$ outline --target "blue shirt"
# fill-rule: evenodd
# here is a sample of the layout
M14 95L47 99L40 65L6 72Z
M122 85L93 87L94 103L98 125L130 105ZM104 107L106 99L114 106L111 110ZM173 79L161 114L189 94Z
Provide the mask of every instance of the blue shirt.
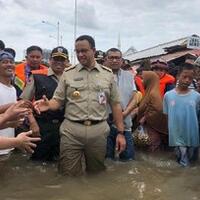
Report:
M192 146L194 147L199 146L199 137L198 116L198 109L200 102L200 94L193 90L190 90L188 93L184 94L178 94L175 89L173 89L165 94L164 96L163 103L163 109L164 113L168 114L168 118L169 138L169 146Z

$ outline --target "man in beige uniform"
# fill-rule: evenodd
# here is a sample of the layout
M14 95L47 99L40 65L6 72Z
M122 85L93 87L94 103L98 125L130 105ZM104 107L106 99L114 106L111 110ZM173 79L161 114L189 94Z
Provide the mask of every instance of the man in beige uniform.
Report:
M35 102L34 107L38 113L45 111L49 109L54 110L58 109L61 105L65 104L65 119L60 128L61 139L60 150L60 170L63 174L72 175L79 175L83 172L82 163L82 157L85 156L86 166L86 171L93 172L105 169L104 163L106 148L106 138L110 130L106 120L108 116L107 109L108 104L110 104L119 134L116 139L116 146L118 151L120 152L124 151L126 144L125 139L123 134L124 130L123 123L122 111L121 109L119 95L114 77L111 70L103 66L96 63L94 58L95 52L95 41L91 36L83 35L76 39L75 50L80 64L66 69L61 79L52 99L50 100L44 97L43 99Z

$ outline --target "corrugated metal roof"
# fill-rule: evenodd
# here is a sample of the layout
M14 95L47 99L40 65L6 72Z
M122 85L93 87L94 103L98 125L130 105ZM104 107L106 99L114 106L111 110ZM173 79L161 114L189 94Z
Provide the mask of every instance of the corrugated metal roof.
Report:
M200 50L190 50L192 49L173 53L172 53L161 56L161 58L168 62L177 58L184 56L188 54L192 55L196 57L200 56Z
M178 45L182 45L187 44L187 41L188 37L183 37L185 38L182 38L172 41L162 44L160 44L156 46L146 49L136 52L130 55L124 56L124 58L129 60L132 61L144 58L146 58L160 55L167 54L167 53L164 49L168 47L170 47Z

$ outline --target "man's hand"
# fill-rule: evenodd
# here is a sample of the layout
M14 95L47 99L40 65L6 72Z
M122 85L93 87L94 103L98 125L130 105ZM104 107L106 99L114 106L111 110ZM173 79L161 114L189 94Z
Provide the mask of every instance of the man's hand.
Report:
M49 106L49 101L45 95L43 95L43 98L39 100L38 100L33 103L34 109L38 114L42 114L40 113L48 110L49 110L50 104Z
M32 135L32 131L27 131L29 132L23 132L18 135L17 134L16 140L17 138L17 143L16 147L20 149L25 152L30 153L34 153L34 150L33 150L37 145L34 143L39 141L42 140L38 137L36 138L35 136L34 138L30 137Z
M122 112L123 118L124 120L126 118L128 114L126 110Z
M138 115L138 110L139 110L137 106L134 110L133 108L133 112L132 110L131 114L133 118L137 115Z
M31 110L27 108L23 108L22 105L25 103L21 101L19 102L18 102L12 105L5 111L4 115L6 119L6 120L10 121L14 121L22 119L28 115L31 111Z
M116 140L116 151L118 151L120 153L124 151L126 147L126 143L125 136L121 134L118 134Z
M32 102L28 100L18 100L20 101L16 102L20 104L20 107L27 108L31 109L32 111L33 107Z

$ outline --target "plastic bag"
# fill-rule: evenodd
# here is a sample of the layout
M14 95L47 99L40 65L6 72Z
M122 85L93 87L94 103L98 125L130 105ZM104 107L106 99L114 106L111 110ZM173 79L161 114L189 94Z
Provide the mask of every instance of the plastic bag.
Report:
M134 143L139 146L145 146L149 144L150 143L150 139L148 135L147 130L145 127L146 126L140 125L139 125L135 131L134 130L133 135Z

